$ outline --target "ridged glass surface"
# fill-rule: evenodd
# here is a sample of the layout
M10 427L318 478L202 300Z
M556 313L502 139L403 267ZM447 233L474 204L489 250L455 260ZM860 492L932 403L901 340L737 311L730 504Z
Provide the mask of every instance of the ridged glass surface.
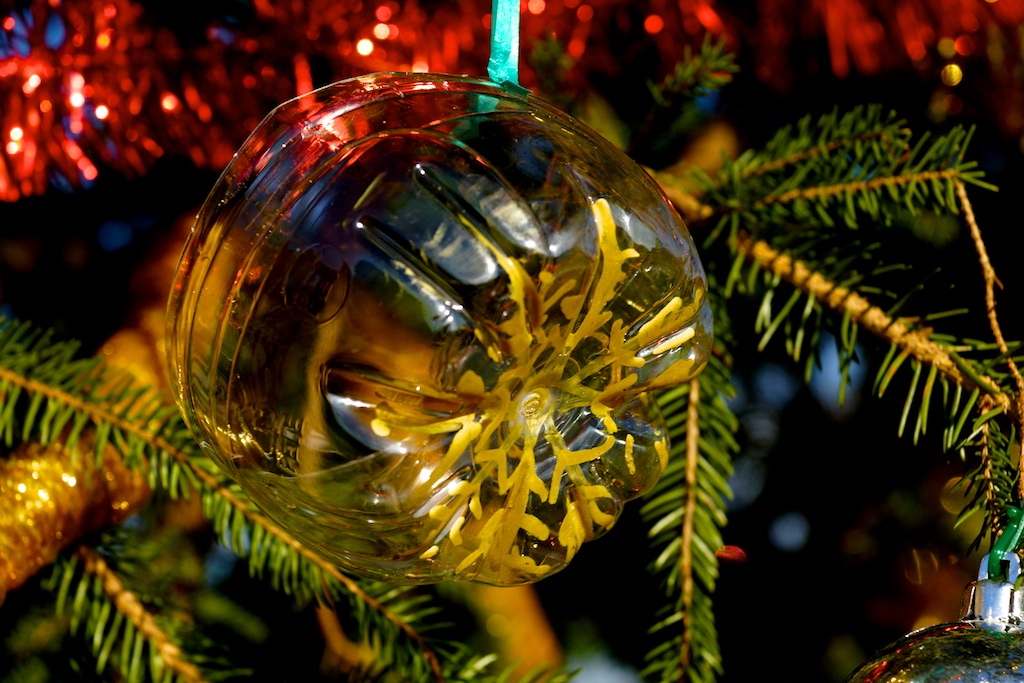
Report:
M912 632L874 655L847 679L847 683L1024 683L1024 636L1018 633L999 633L976 627L964 622L941 624Z
M669 448L666 429L649 392L688 381L701 370L710 351L712 330L703 272L683 223L650 178L633 162L589 129L534 97L515 94L479 79L425 74L375 74L338 83L281 105L258 127L225 171L203 207L183 254L169 305L169 356L179 404L207 451L279 525L345 569L389 581L420 582L459 579L509 585L533 581L565 566L583 544L613 526L625 501L651 488L665 467Z

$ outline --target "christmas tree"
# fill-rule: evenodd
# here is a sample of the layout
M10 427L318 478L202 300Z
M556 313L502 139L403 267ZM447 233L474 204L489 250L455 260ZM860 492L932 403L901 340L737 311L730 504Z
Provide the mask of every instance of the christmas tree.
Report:
M569 531L549 532L573 561L557 574L514 588L459 581L413 585L365 577L333 562L262 508L205 453L181 416L168 374L167 302L183 247L200 205L247 136L276 105L339 80L383 71L486 75L494 20L489 2L147 2L124 0L25 1L0 8L0 430L0 596L1 680L446 680L842 681L872 651L914 628L956 619L962 589L1024 495L1019 469L1024 397L1018 237L1008 221L1021 168L1024 1L949 0L794 2L531 0L521 6L522 87L583 122L644 167L682 216L704 267L715 341L702 372L674 387L652 389L670 443L663 474L600 538L581 545Z

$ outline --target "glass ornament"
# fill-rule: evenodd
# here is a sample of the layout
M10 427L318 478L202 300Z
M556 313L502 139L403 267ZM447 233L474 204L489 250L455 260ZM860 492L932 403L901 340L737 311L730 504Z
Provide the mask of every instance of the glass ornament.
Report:
M1004 575L993 579L989 578L987 556L982 562L978 581L972 583L966 591L959 622L944 623L914 631L878 652L851 674L845 683L1024 683L1024 593L1019 586L1020 566L1016 553L1008 552L1003 557Z
M705 365L713 339L706 280L687 229L657 186L641 168L593 131L532 95L474 78L433 74L381 73L342 81L282 104L260 124L227 167L204 204L183 252L168 306L168 353L177 401L205 450L277 524L345 570L397 583L474 580L503 586L531 582L565 567L583 544L614 525L625 502L650 488L664 469L669 451L666 428L650 392L690 381Z

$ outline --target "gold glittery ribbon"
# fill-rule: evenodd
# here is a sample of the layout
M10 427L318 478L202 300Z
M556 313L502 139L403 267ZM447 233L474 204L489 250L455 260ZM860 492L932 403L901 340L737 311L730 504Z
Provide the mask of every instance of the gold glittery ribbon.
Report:
M0 600L10 590L18 587L41 568L51 563L65 546L82 535L123 519L147 497L148 489L142 473L129 471L116 454L107 452L98 467L92 455L73 455L57 444L43 448L34 442L19 446L0 462L0 551Z
M120 522L147 500L150 490L141 471L129 471L112 447L107 448L99 462L94 458L91 437L83 434L75 454L59 445L42 447L34 443L21 444L11 452L0 455L0 604L9 591L20 586L37 571L54 561L60 551L85 534ZM183 220L176 230L169 231L165 241L134 275L131 288L133 300L128 324L108 340L98 352L110 367L126 371L142 385L166 389L167 385L162 359L163 341L163 321L166 298L188 221Z

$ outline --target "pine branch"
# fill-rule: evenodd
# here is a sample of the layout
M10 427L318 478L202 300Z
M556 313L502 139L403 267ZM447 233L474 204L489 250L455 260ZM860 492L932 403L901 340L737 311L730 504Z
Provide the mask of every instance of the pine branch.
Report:
M801 200L813 200L875 192L885 188L911 187L936 181L947 181L960 178L961 174L958 169L944 169L935 171L926 171L865 180L860 180L839 184L796 188L777 194L762 197L754 202L753 207L759 209L777 203L789 203Z
M960 524L977 513L982 513L984 517L981 530L971 545L971 551L979 548L986 534L993 539L997 537L1005 522L1005 511L1010 507L1019 503L1018 492L1020 475L1014 460L1018 457L1015 453L1017 432L1013 425L996 424L1004 415L999 408L992 409L984 396L979 402L978 415L973 421L970 434L961 441L959 448L964 454L973 453L976 464L973 469L965 473L958 485L971 498L959 515L956 524ZM964 413L970 409L970 400Z
M431 677L443 681L440 662L424 636L407 620L334 566L298 542L261 513L233 485L228 484L201 451L181 421L176 408L165 403L160 395L133 387L126 376L105 371L97 359L74 360L79 346L71 342L55 342L29 325L10 321L0 326L0 391L6 397L0 417L0 431L11 444L17 434L23 440L35 439L43 444L61 441L73 452L85 427L94 429L96 453L112 444L132 466L147 470L152 486L166 490L172 497L187 496L191 490L199 491L221 537L230 536L233 550L248 561L256 574L269 565L273 582L296 594L319 595L333 591L332 583L344 590L358 605L378 614L416 645Z
M741 227L759 237L790 232L796 227L817 227L831 230L841 225L853 230L866 221L876 225L891 225L903 210L913 215L923 211L957 212L956 182L989 188L976 164L963 158L973 132L959 127L932 140L926 135L913 142L909 132L893 114L883 115L878 107L858 108L844 115L833 112L812 124L809 118L782 130L761 151L749 151L726 163L713 177L695 169L679 177L661 174L657 177L694 227L707 221L716 223L704 243L711 244L725 229L733 240Z
M807 117L794 128L782 129L763 150L746 152L712 177L695 170L682 176L654 174L693 229L709 228L703 244L710 247L722 234L735 259L723 294L727 299L737 289L762 296L756 322L762 349L777 331L784 330L788 353L799 362L804 348L812 349L804 367L809 380L823 327L835 328L841 368L840 399L857 352L858 330L869 331L889 344L889 353L878 372L874 391L882 395L902 368L912 373L898 428L899 433L911 432L915 442L926 432L929 414L940 388L945 415L944 447L978 463L961 483L972 496L960 519L983 511L986 530L999 531L1003 511L1024 493L1024 466L1013 462L1014 435L1024 427L1024 385L1014 357L1021 344L1004 341L995 316L994 287L998 282L987 256L965 189L966 182L988 189L974 163L964 160L972 131L957 128L931 142L926 135L913 142L903 122L873 106L838 116L835 112L812 123ZM955 215L961 208L971 229L986 285L986 302L995 344L943 336L924 326L949 311L914 320L896 315L922 283L901 296L878 287L886 270L904 267L898 263L888 266L866 256L876 247L861 237L926 211ZM881 295L896 301L885 311L867 297ZM779 290L781 283L793 286L786 294Z
M717 562L715 551L723 545L720 529L725 523L725 500L732 496L726 483L731 469L731 455L739 449L733 437L737 421L722 398L732 392L727 370L720 357L713 357L698 380L659 395L658 402L668 421L672 449L668 466L660 481L646 497L640 514L650 524L649 535L654 546L661 549L650 570L661 579L671 601L650 633L668 637L649 651L642 677L663 682L714 680L722 671L711 600L717 578Z
M104 675L110 666L116 667L120 677L127 681L153 680L198 683L209 680L199 666L189 660L176 640L159 622L157 617L122 580L95 549L82 544L75 553L57 567L51 582L57 593L57 613L69 612L70 616L70 631L75 635L82 628L84 640L89 644L96 659L96 674Z
M986 506L986 517L993 520L991 533L993 538L998 537L1002 527L999 517L1001 513L998 504L998 487L996 480L992 454L990 448L990 422L982 424L979 440L980 463L981 475L980 479L981 483L980 489L984 498Z
M838 285L812 270L799 260L777 251L766 242L754 239L748 234L740 233L734 243L737 252L801 291L811 295L828 309L850 319L864 329L885 340L904 357L913 356L918 362L935 367L938 373L955 384L971 391L980 391L989 395L996 406L1015 419L1019 419L1012 398L1000 390L997 382L974 369L971 364L943 345L932 340L926 330L912 327L905 321L892 318L860 294Z
M853 124L864 129L850 131L840 139L834 139L825 133L815 146L808 148L804 147L773 152L771 142L765 152L772 160L756 165L752 165L745 173L745 178L777 171L787 166L798 165L802 162L819 157L827 157L848 145L878 144L904 146L902 140L910 135L910 130L902 127L902 121L895 121L895 114L890 112L889 119L877 128L877 114L881 111L879 107L867 107L847 114ZM784 141L786 128L774 139ZM802 124L805 128L810 120L808 116ZM840 125L840 130L846 126Z
M782 282L793 286L796 293L813 298L814 302L842 320L839 348L842 368L855 357L856 329L865 329L888 343L889 353L880 365L874 389L879 396L883 395L898 372L908 365L912 374L898 429L900 435L907 431L916 403L916 417L912 427L914 442L925 432L933 394L941 386L946 420L943 444L948 451L977 456L978 467L966 474L961 484L975 493L960 516L960 522L976 512L984 512L985 518L983 529L972 545L979 546L984 534L996 532L1001 528L1003 512L1014 503L1013 494L1019 490L1021 477L1013 463L1014 424L1020 424L1019 401L1005 388L1010 376L995 376L991 370L1009 357L1009 351L988 360L970 360L957 351L986 351L994 345L979 342L943 340L933 331L890 316L859 293L834 282L797 259L778 251L766 243L741 232L735 242L736 253L756 265L774 285ZM763 301L770 305L770 288ZM777 316L787 314L785 307Z
M697 169L678 175L649 170L691 226L698 228L714 218L718 223L711 236L716 237L724 227L743 225L749 231L788 229L793 224L820 223L828 228L841 224L854 229L863 217L877 223L890 224L900 206L915 213L931 206L943 211L955 210L955 182L967 182L990 189L974 163L962 159L972 131L958 128L928 144L926 135L913 145L909 131L893 112L883 116L880 106L860 107L842 115L834 111L813 123L808 116L795 126L783 128L762 150L749 150L734 160L728 160L713 178Z
M694 55L689 45L685 46L683 59L676 63L674 71L657 84L649 82L648 86L652 99L657 107L669 110L680 107L682 103L700 95L719 90L732 80L732 74L739 70L733 54L725 52L726 42L724 38L715 40L708 34L698 53Z
M134 593L130 591L96 551L89 546L83 545L77 549L77 555L82 561L85 572L91 574L101 583L103 590L112 601L118 612L125 615L132 623L142 637L149 641L150 647L155 650L165 666L182 680L199 683L205 679L198 667L185 659L181 648L173 642L169 634L159 626L153 613L148 610ZM156 679L160 677L160 670L158 666L154 672Z
M928 197L942 209L956 212L955 193L973 219L963 182L982 184L972 164L963 162L962 155L971 134L959 128L928 146L923 139L912 147L901 140L908 135L900 121L881 119L876 111L863 116L825 117L816 132L804 120L797 135L784 129L762 154L748 153L718 177L734 182L795 164L799 185L787 189L785 180L766 195L735 198L727 201L717 195L718 204L705 203L680 187L681 179L661 175L658 180L676 191L677 199L697 223L720 216L709 242L728 226L733 251L772 275L776 284L768 284L758 319L763 346L782 323L795 334L786 338L798 358L806 323L819 304L841 316L843 336L840 355L846 369L853 360L857 328L863 328L889 341L898 352L891 366L882 370L882 390L907 357L912 357L915 381L904 409L899 432L905 429L923 363L931 368L914 428L915 439L926 429L929 400L938 373L944 380L991 395L994 403L1019 424L1024 411L1023 381L1014 376L1016 396L1000 388L1001 377L990 376L992 363L970 362L955 352L951 344L939 344L929 333L891 315L906 301L906 296L887 312L871 304L856 290L864 280L852 267L852 261L832 263L833 271L846 274L847 282L837 282L770 244L775 240L807 254L823 249L828 253L836 239L828 228L836 225L828 200L810 209L811 202L843 196L845 226L856 228L865 217L875 222L891 223L900 207L919 211ZM844 183L834 182L848 172L839 170L826 185L805 185L808 177L820 172L808 160L828 157L828 168L836 166L835 150L857 161L852 168L861 174L866 167L876 168L866 178ZM781 309L773 313L772 295L779 280L797 286ZM802 211L776 213L754 216L759 211L781 203L805 204ZM745 187L707 180L702 189L711 193ZM1013 376L1016 369L1006 341L997 345ZM803 296L802 319L792 323L792 314ZM725 294L729 296L741 262L737 260ZM790 232L793 219L804 223L800 233ZM946 436L948 444L958 441L958 427ZM739 225L752 225L762 239L757 239ZM990 290L995 276L982 262ZM992 294L988 294L990 317L994 317ZM853 246L865 252L870 248L853 240ZM963 426L963 419L953 419L953 424ZM976 239L981 254L980 234Z
M630 152L633 156L642 157L652 152L651 147L667 145L670 141L678 137L687 120L696 118L696 99L718 91L732 80L732 76L738 69L734 55L725 51L726 43L725 39L714 41L709 34L696 55L688 45L684 49L684 56L675 66L674 70L659 83L648 82L648 89L651 96L652 104L644 120L638 127L630 142Z
M779 171L788 166L802 166L809 161L827 164L833 163L837 154L845 154L848 147L861 157L866 151L878 158L894 155L898 158L909 150L910 130L905 127L905 121L898 118L895 112L885 111L878 105L858 106L842 115L837 109L816 119L807 115L793 125L783 127L759 150L750 150L736 160L735 167L741 178L750 178Z
M693 564L693 550L694 532L697 498L699 455L698 447L700 435L698 423L700 402L700 383L695 381L690 384L688 400L686 429L685 480L686 498L681 533L682 545L679 571L683 578L681 601L684 616L682 646L680 655L681 665L685 671L692 665L691 641L692 637L692 616L694 587Z

